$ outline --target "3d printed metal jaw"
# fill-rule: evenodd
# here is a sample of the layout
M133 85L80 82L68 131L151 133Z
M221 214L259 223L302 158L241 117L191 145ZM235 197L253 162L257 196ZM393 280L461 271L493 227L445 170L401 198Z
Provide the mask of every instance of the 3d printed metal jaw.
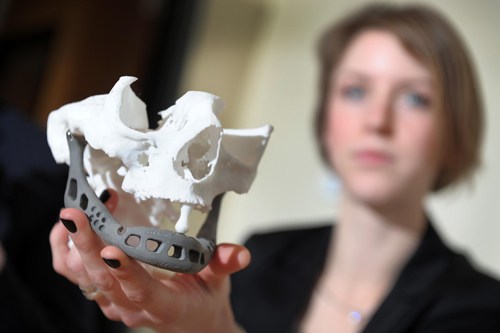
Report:
M133 227L125 227L116 221L106 207L99 199L89 184L86 178L83 165L83 152L87 143L83 137L72 135L68 130L67 137L70 153L70 167L65 196L65 206L83 210L88 217L92 229L107 243L118 247L132 258L160 268L183 273L197 273L206 266L211 259L215 249L217 225L221 201L223 194L214 198L211 210L208 214L205 222L195 238L179 233L154 227L137 226Z

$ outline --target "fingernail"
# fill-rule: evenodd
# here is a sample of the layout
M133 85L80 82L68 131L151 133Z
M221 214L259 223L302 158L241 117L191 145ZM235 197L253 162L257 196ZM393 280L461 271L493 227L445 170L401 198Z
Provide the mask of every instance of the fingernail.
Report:
M120 261L115 259L111 259L103 258L103 261L110 267L116 269L120 267L121 265Z
M74 222L71 220L60 218L61 221L66 228L69 232L74 233L77 231L77 228Z
M108 190L104 190L100 195L99 198L102 203L105 203L110 199L111 195L109 191Z

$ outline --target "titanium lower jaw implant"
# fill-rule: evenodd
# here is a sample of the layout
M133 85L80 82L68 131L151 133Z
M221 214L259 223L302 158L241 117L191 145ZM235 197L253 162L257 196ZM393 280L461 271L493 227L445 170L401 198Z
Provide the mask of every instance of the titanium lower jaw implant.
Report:
M208 214L205 222L196 237L190 237L184 234L154 227L135 226L131 227L125 227L115 220L105 205L99 199L87 181L83 166L83 152L87 143L83 137L75 136L68 132L67 137L71 161L65 196L65 206L80 209L88 216L91 227L106 243L116 246L132 258L160 268L182 273L197 273L207 265L211 259L215 250L217 226L222 194L214 198L212 208Z

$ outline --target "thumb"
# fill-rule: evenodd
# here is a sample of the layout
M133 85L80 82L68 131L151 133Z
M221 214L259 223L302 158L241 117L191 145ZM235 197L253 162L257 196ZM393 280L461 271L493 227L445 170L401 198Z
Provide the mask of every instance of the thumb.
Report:
M209 264L200 274L204 277L206 281L222 279L247 267L251 260L251 255L249 251L246 247L240 245L223 243L225 244L219 244L216 249L213 257Z

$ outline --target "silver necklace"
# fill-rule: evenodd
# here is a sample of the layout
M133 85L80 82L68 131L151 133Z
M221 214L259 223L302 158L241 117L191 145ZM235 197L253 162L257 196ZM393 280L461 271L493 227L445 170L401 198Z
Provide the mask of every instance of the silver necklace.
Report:
M352 325L357 326L366 321L369 316L367 313L355 308L354 306L337 298L333 292L326 288L322 288L322 292L317 290L316 293L320 298L329 305L334 307L343 313L346 314L346 318Z

